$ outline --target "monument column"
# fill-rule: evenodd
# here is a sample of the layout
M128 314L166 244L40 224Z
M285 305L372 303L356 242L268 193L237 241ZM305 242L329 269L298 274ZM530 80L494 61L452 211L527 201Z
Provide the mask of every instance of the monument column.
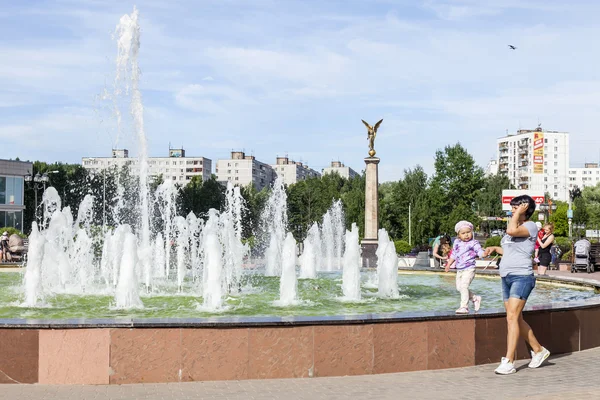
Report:
M378 214L379 209L378 198L378 166L380 159L376 157L369 157L365 158L366 165L365 178L366 182L365 189L365 219L364 238L361 243L362 251L363 268L373 268L377 266L376 252L378 245Z
M369 157L365 158L366 167L365 174L366 183L365 186L365 220L364 237L361 243L362 253L362 264L363 268L373 268L377 266L377 261L376 252L378 245L378 213L379 209L378 198L378 166L380 159L375 156L376 152L374 146L377 131L383 120L382 118L374 126L370 126L366 121L362 120L363 124L367 127L368 133L367 139L369 142Z

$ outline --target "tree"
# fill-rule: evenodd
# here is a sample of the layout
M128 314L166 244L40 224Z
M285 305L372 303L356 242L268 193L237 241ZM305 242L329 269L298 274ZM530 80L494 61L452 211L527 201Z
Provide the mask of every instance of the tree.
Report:
M502 194L502 190L513 188L508 177L501 175L490 175L483 178L483 187L476 193L475 200L475 208L479 217L502 217L506 214L502 209L502 204L501 200ZM490 230L506 224L500 221L482 221L482 228Z
M598 229L600 226L600 184L595 185L597 186L585 187L582 192L582 196L584 200L586 205L586 209L588 216L588 224L587 224L590 229Z
M567 217L568 205L566 202L556 201L557 208L552 214L549 219L554 225L554 232L555 236L568 236L568 221Z
M439 193L433 193L435 201L433 211L442 214L438 216L440 229L447 232L452 232L457 217L470 220L475 224L479 221L473 209L477 193L483 186L483 169L476 165L474 159L458 142L455 146L446 146L443 151L437 150L435 160L435 174L431 183L431 189Z

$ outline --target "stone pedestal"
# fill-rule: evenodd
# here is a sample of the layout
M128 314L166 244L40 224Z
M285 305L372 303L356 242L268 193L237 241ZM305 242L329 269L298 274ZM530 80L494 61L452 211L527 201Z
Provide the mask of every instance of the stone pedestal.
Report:
M365 190L365 227L364 238L361 243L362 251L362 261L363 268L373 268L377 266L377 259L375 254L378 244L378 213L379 209L378 200L378 166L380 159L376 157L367 157L365 160L366 166L365 177L366 181Z

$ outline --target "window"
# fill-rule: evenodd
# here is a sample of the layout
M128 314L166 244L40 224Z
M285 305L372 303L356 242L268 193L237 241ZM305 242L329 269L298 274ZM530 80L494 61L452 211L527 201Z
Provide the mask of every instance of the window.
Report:
M547 174L547 169L544 169L544 172L542 173Z
M558 151L558 147L554 147L554 151L557 152Z
M557 159L558 158L558 154L554 154L554 158Z
M554 189L557 189L558 187L558 185L554 185Z
M546 139L548 138L544 139L544 143L548 143L548 139Z
M547 182L548 180L548 178L546 177L544 177L544 181Z
M547 166L547 161L545 161L544 164L544 166Z
M554 174L558 174L558 170L555 169L554 172Z
M556 192L554 192L554 196L555 198L558 197L558 193Z
M558 166L558 162L554 162L554 166Z
M172 161L172 165L177 165L177 162L176 161Z

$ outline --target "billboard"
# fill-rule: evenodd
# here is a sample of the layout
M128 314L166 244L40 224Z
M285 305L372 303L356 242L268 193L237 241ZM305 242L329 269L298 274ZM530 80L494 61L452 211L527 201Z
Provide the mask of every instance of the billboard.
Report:
M533 153L533 173L538 174L543 174L544 150L544 136L543 132L534 132Z
M532 197L538 206L543 203L545 199L543 191L523 190L503 190L501 199L502 203L502 209L505 211L511 211L510 201L515 197L522 195L528 195Z

